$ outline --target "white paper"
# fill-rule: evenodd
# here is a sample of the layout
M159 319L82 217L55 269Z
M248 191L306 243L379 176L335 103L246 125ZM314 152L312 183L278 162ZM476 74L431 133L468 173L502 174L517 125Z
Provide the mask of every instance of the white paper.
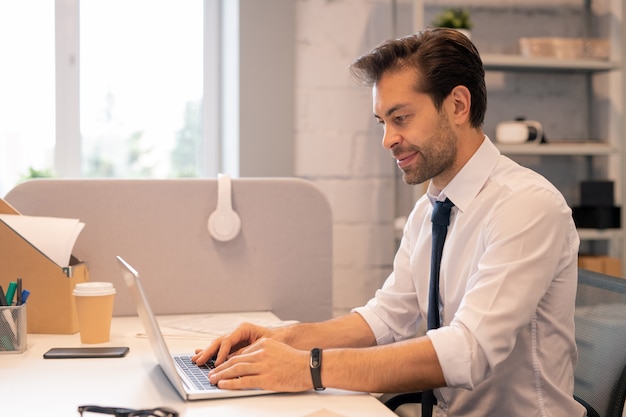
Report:
M36 216L31 216L8 214L0 214L0 219L26 240L32 245L58 265L62 267L69 266L71 255L76 241L85 224L76 219Z
M189 318L186 317L169 320L160 324L164 327L198 333L203 333L215 338L231 332L241 323L246 322L265 327L278 327L294 323L297 321L286 321L267 319L244 314L230 313L221 313L217 314L205 314Z

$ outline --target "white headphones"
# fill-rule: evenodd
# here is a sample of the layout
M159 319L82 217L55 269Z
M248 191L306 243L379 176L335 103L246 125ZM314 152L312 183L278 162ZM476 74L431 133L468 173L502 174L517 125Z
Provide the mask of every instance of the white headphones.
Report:
M229 176L225 174L218 174L218 188L217 205L216 209L210 216L207 224L209 232L214 239L225 242L233 239L239 234L241 227L241 223L239 215L232 209L231 192L231 180Z

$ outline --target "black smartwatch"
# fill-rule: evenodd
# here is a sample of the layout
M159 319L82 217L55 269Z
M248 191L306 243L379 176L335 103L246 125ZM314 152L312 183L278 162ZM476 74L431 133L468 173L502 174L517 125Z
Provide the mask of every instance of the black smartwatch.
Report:
M322 350L323 349L318 348L313 348L310 353L310 370L314 389L317 391L321 391L326 388L322 385L321 378Z

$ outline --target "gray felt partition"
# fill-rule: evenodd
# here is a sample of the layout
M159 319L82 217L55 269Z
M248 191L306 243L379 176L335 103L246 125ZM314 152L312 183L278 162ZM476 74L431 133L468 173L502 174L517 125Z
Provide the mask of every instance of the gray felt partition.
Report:
M134 180L104 179L44 179L28 181L17 186L6 195L5 199L24 215L77 218L86 224L74 247L73 255L87 263L91 281L111 281L117 289L114 315L135 315L135 309L123 283L115 257L120 255L138 270L155 313L162 314L252 311L271 311L284 320L316 321L330 318L332 314L332 219L330 207L324 195L310 182L294 178L242 178L232 180L232 206L241 219L241 231L233 240L225 242L214 239L207 229L208 218L216 208L218 179Z

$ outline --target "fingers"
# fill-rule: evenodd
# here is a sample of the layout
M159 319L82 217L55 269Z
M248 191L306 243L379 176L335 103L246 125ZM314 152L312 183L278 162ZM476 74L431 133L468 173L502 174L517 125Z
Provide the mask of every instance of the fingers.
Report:
M211 354L212 350L210 346L203 349L199 348L195 349L195 355L192 355L191 358L192 362L193 362L200 366L204 365L213 355Z
M248 362L237 363L237 361L242 357L238 356L230 359L225 363L210 371L208 375L211 382L212 383L224 388L229 389L258 388L251 386L245 386L245 383L241 381L234 383L224 381L236 381L245 377L255 376L254 366Z
M261 381L259 375L265 367L261 357L254 353L259 352L258 344L254 344L247 348L240 349L238 355L231 355L228 360L209 372L208 376L212 383L223 389L250 389L261 388Z
M215 358L216 367L223 363L231 356L239 354L242 349L259 339L263 335L266 330L260 327L248 323L244 323L231 333L227 335L214 340L209 346L204 349L196 349L192 360L199 365L204 365L210 358Z
M311 388L311 384L308 369L308 351L299 351L275 340L263 338L242 350L238 355L231 355L228 360L209 372L209 378L212 383L223 389L245 389L258 388L276 391L304 391Z
M203 349L195 349L195 354L191 358L193 362L201 366L214 357L216 365L223 363L227 358L230 352L231 347L231 343L225 338L219 338L214 341L207 347Z
M233 390L254 389L258 389L260 386L260 378L255 375L253 376L248 376L231 379L224 379L218 380L216 385L221 389Z

